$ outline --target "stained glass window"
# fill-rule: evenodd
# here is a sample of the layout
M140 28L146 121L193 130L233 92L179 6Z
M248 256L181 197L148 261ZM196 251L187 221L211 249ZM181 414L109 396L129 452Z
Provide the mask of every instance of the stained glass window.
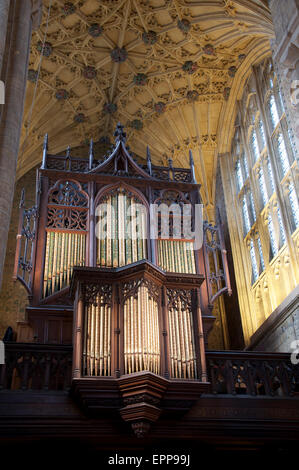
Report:
M249 197L250 203L250 207L252 219L253 222L257 221L256 220L256 214L254 202L253 195L251 191L250 192Z
M266 161L267 165L268 173L269 183L270 181L271 194L273 194L274 190L274 178L272 168L271 162L269 156L268 156Z
M286 239L285 230L282 221L280 209L278 207L277 211L277 215L279 224L280 234L281 246L282 246L286 243Z
M245 234L247 234L249 231L251 226L249 214L247 204L245 196L243 199L242 208L243 214L243 218Z
M293 221L294 229L298 228L299 226L299 208L298 201L294 185L292 182L289 186L289 198L291 210Z
M261 119L259 119L259 121L258 125L260 137L261 142L261 146L262 150L264 148L266 144L266 140L264 131L264 127Z
M264 271L265 269L264 259L263 254L261 242L260 237L258 237L257 240L259 254L260 260L260 272Z
M239 158L236 162L236 165L235 170L236 172L237 186L239 192L243 186L244 180L243 182L243 177L242 172L240 159Z
M257 261L255 251L254 243L252 239L250 241L250 253L252 268L252 279L253 283L258 279L259 275L259 273Z
M258 177L260 189L261 194L263 203L264 207L265 206L268 200L268 197L266 185L264 175L263 169L261 167L259 170L259 177Z
M289 168L289 162L286 148L284 139L282 134L280 133L277 140L277 147L279 155L279 159L281 168L283 175L285 175Z
M276 256L278 252L278 249L275 236L275 232L273 222L272 217L269 213L268 220L268 227L270 239L270 243L272 254L271 258L274 256Z
M296 185L294 181L294 175L297 167L295 161L296 149L293 135L287 124L284 105L277 78L274 73L272 62L268 60L261 65L262 70L254 75L242 98L239 114L237 118L238 125L234 138L240 140L239 152L235 152L236 146L234 144L234 155L238 160L235 167L235 177L237 182L238 192L237 198L244 229L244 236L247 240L253 230L260 235L255 237L247 246L250 254L254 282L267 267L268 261L277 255L282 246L289 242L289 237L299 226L299 199L296 193ZM257 88L264 97L264 105L263 110L255 95ZM267 228L263 223L263 217L267 212L268 216ZM277 210L272 207L274 202L279 205ZM293 166L295 171L290 171ZM269 250L266 257L266 250Z
M269 102L269 106L270 116L272 127L272 129L273 131L279 122L279 117L275 100L275 99L272 93Z
M259 151L258 147L256 131L254 129L251 136L251 148L254 158L255 163L258 160L259 156Z
M244 152L242 154L242 160L244 172L245 179L247 179L249 175L249 171L248 166L247 158Z

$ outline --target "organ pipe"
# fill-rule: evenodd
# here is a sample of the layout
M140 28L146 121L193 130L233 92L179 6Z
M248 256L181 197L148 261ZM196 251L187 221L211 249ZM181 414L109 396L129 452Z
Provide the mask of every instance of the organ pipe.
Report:
M142 285L138 288L136 296L130 296L124 303L124 366L126 374L147 370L157 374L160 374L160 344L159 335L158 312L158 303L150 294L147 286Z
M61 231L47 231L44 273L43 288L43 296L46 297L62 289L70 284L73 266L85 266L85 251L86 237L85 233L68 233Z
M177 305L168 308L169 324L169 343L170 353L171 375L174 378L197 379L196 359L194 339L194 333L192 313L188 308L183 307L181 299L177 298Z
M147 258L147 229L146 210L142 211L137 218L136 215L136 198L128 194L124 191L119 191L107 197L102 201L106 203L105 208L100 209L98 222L99 226L99 236L97 240L97 266L108 267L114 267L123 266ZM138 223L138 232L136 229L136 218Z
M165 271L169 272L196 273L195 264L193 245L193 242L189 241L181 241L173 240L157 239L158 262L159 266Z
M84 335L83 340L83 375L88 376L111 376L111 306L103 301L101 294L97 294L96 305L87 303L85 306Z

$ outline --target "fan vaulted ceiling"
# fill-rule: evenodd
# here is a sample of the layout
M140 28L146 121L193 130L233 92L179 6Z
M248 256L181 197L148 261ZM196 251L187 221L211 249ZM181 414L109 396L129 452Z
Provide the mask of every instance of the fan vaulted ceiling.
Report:
M269 52L269 39L273 34L272 24L269 12L262 1L236 0L201 1L173 0L75 0L71 2L44 0L43 19L39 30L33 34L29 64L28 81L18 168L19 177L40 162L43 136L49 132L49 153L59 153L69 145L75 147L86 144L86 139L113 140L113 131L118 121L125 125L130 147L135 153L143 157L148 143L155 163L167 163L168 158L173 158L174 166L188 166L188 149L192 147L198 181L202 184L202 195L207 207L212 206L215 189L214 184L217 155L224 137L223 132L233 118L233 105L252 63Z

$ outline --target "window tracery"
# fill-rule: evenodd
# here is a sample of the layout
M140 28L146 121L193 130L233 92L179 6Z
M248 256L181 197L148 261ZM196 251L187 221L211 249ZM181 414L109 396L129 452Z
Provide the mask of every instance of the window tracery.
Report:
M255 282L273 258L277 256L282 247L288 245L288 234L295 232L299 225L299 207L294 178L294 156L295 152L291 131L287 125L283 101L271 60L259 66L250 78L240 103L237 119L238 123L233 141L232 151L237 189L236 199L243 225L243 239L251 261L252 278ZM254 240L249 238L249 232L254 229L258 234L263 232L263 242L259 236ZM263 221L265 217L267 221L265 226Z

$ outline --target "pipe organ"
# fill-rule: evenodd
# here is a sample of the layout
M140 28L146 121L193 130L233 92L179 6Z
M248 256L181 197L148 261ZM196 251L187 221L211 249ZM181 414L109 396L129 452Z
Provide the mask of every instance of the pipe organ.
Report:
M137 394L136 376L143 383L142 387L152 390L157 377L168 387L172 380L198 384L206 384L205 349L204 340L213 321L212 306L218 295L230 291L225 249L219 227L203 223L201 227L195 227L195 210L200 201L200 186L196 184L193 159L190 151L190 169L158 166L152 165L149 148L146 161L137 163L126 147L126 135L122 126L118 125L115 134L115 144L111 152L100 161L95 161L91 142L89 159L72 158L70 149L65 156L49 154L47 139L45 139L42 166L38 172L36 205L30 209L24 209L24 196L21 204L14 277L22 282L29 294L30 304L27 308L28 324L36 341L64 343L65 322L73 320L73 343L74 349L73 372L75 394L84 395L83 381L89 384L104 384L106 379L124 380L121 390L133 388L130 394ZM201 229L204 233L203 245L196 248L192 234ZM124 420L131 415L127 408L123 413ZM157 212L157 219L153 219L152 206ZM187 235L183 229L189 224Z
M147 259L147 210L141 199L137 195L132 193L124 187L118 187L113 189L109 189L99 198L97 208L97 219L96 234L97 238L96 263L97 266L115 267L127 265L142 259Z

